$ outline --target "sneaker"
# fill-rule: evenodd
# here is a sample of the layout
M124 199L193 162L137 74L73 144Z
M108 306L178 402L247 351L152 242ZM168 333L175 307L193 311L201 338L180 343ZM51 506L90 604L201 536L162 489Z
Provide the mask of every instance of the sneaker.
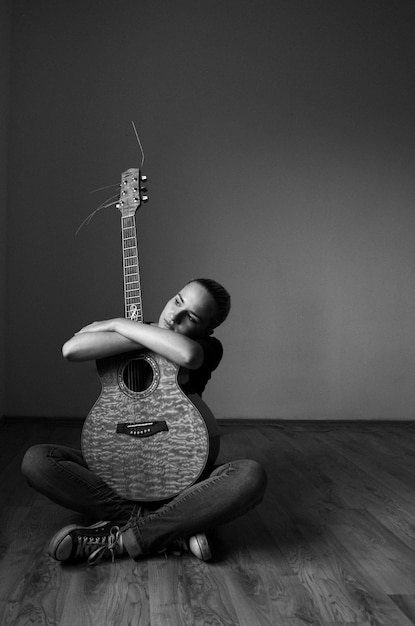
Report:
M88 564L92 565L103 558L110 558L114 561L114 557L125 553L122 543L122 539L119 527L108 521L102 521L88 527L81 527L74 525L70 525L63 528L56 533L49 544L49 555L54 559L61 562L72 563L77 561L86 560Z
M211 560L212 556L209 544L206 535L201 533L195 535L188 538L188 548L191 553L197 558L201 560L206 561Z
M200 533L189 537L178 539L173 542L167 547L160 551L166 555L170 554L175 556L179 556L184 552L191 552L197 559L204 561L211 560L212 556L208 541L206 535L202 533Z

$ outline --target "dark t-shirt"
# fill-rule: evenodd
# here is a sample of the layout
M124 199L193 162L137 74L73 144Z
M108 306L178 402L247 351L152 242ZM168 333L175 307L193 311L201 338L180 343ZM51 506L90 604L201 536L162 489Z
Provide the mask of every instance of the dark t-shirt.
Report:
M179 370L178 381L180 386L187 395L195 393L202 395L208 381L210 380L212 372L218 367L223 355L223 348L221 342L217 339L213 337L208 337L201 339L196 339L197 343L201 346L204 352L204 358L202 366L195 370L191 370L181 367Z

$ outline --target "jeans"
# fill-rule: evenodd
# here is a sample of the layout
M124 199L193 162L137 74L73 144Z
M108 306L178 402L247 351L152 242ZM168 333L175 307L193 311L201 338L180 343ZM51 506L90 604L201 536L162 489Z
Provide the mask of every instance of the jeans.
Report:
M69 447L47 444L32 446L26 453L22 465L23 474L30 485L55 503L83 514L92 522L100 520L112 521L116 525L120 526L124 545L131 557L136 558L166 548L176 539L206 531L242 515L261 501L266 487L266 475L261 465L256 461L247 459L230 462L215 468L208 477L186 489L166 503L139 503L127 500L118 495L101 479L89 469L80 451Z

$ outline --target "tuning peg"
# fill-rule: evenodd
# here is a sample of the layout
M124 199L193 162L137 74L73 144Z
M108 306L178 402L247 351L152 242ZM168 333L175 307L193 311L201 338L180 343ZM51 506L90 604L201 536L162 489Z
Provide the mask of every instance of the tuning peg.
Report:
M140 175L140 181L142 182L146 182L148 179L149 178L145 175Z
M143 195L145 196L141 196L143 197L141 198L143 202L147 202L149 199L150 198L146 195Z

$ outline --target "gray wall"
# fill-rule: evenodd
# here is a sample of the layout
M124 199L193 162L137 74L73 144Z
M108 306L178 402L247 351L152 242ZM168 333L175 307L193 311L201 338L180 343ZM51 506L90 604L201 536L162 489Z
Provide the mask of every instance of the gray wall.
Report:
M7 213L7 161L8 139L9 99L9 93L11 34L11 4L9 0L0 0L0 418L7 412L5 371L6 365L6 343L5 339L6 331L6 245Z
M135 120L145 149L151 201L138 215L145 316L154 319L166 299L191 276L211 276L224 283L233 294L233 315L217 334L225 344L225 359L205 397L218 417L369 419L413 419L415 392L415 293L414 132L415 6L412 1L254 0L61 0L14 0L10 165L7 366L9 415L84 416L100 390L93 364L67 364L59 354L62 342L89 321L123 315L118 212L114 209L103 210L75 236L76 227L113 191L89 192L119 181L121 171L139 164L140 156L130 122Z

